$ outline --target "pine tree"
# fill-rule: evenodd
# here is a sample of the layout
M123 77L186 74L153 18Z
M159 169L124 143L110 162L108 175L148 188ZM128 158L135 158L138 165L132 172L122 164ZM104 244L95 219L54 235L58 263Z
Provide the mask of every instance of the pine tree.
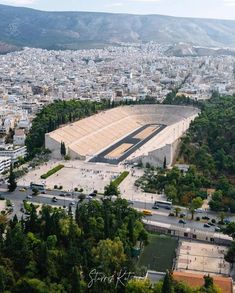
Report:
M17 187L17 183L15 178L15 174L14 174L12 165L11 164L10 171L10 172L8 180L8 188L9 192L11 192L15 191L16 187Z

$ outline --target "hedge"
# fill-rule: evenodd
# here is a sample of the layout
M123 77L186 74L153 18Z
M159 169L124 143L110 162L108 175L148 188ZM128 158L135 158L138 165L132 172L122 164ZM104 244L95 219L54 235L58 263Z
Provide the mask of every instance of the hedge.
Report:
M46 179L50 176L54 174L60 170L65 166L61 164L57 166L50 170L46 173L42 175L41 174L41 179Z
M129 175L129 172L127 171L125 171L121 173L120 176L119 176L112 182L117 186L119 186L124 179Z

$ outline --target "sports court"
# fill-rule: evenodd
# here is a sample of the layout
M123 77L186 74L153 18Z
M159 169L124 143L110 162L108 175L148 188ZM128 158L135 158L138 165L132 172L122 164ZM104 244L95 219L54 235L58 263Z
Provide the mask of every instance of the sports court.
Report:
M220 246L212 244L208 244L195 242L182 241L178 247L176 264L176 270L182 271L186 270L196 272L202 272L216 274L229 275L230 271L230 264L224 260L224 256L227 252L228 248L224 246Z

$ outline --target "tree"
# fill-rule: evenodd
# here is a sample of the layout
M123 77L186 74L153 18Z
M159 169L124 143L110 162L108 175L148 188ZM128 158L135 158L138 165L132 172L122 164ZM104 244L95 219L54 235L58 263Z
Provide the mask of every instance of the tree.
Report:
M205 288L209 288L213 287L213 278L208 275L210 274L204 276L204 286Z
M151 288L151 284L149 280L148 279L144 280L135 279L131 279L127 284L126 288L125 293L151 293L154 291Z
M174 212L175 212L175 216L178 217L179 213L181 212L181 208L179 207L175 207Z
M172 274L167 270L165 275L162 287L162 293L173 293L174 291L173 287L173 283Z
M17 184L15 176L12 165L11 164L10 171L10 172L8 180L8 188L9 192L11 192L15 191L16 187L17 189Z
M173 201L177 201L177 189L173 184L169 184L165 186L165 193L168 199L171 199Z
M65 143L63 142L61 142L61 147L60 152L63 157L66 156L66 150Z
M227 252L227 254L225 256L225 260L233 265L233 264L235 261L235 243L234 241Z
M16 285L13 290L14 293L32 292L39 293L50 293L45 283L37 279L33 279L23 278L24 279L19 279Z
M71 292L74 293L80 293L81 291L80 277L80 273L77 266L75 266L74 268L73 266L72 273L72 278L71 282L72 288Z
M121 193L120 192L116 184L112 181L111 181L109 185L105 186L105 190L104 195L106 196L110 196L114 195L117 196Z
M232 222L230 223L223 229L224 233L229 234L227 235L233 236L235 233L235 222ZM224 221L220 222L223 223L223 222Z
M195 210L201 207L203 203L203 201L201 197L197 197L193 199L190 204L189 209L191 213L191 219L194 219Z
M119 272L123 266L126 260L126 257L124 252L123 243L119 240L121 239L117 238L113 240L108 239L104 240L100 240L96 248L93 248L92 253L97 264L102 267L102 272L103 272L108 275L112 275L115 271Z
M163 169L166 169L167 165L166 156L164 156L163 167Z
M224 212L220 212L219 216L221 224L225 223L224 222L225 217L225 213ZM234 232L235 232L235 231L234 230Z

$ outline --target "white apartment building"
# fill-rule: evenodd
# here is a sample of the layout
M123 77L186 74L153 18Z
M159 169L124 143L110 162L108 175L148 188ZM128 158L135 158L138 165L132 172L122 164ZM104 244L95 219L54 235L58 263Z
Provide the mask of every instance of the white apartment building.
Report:
M9 157L11 158L11 162L13 163L17 162L19 157L20 157L24 158L27 154L27 150L26 146L18 146L6 145L8 146L0 147L0 158L3 157Z
M9 157L0 157L0 174L1 174L5 171L9 170L11 165L11 158Z

